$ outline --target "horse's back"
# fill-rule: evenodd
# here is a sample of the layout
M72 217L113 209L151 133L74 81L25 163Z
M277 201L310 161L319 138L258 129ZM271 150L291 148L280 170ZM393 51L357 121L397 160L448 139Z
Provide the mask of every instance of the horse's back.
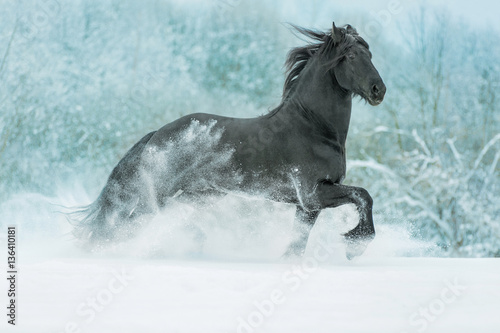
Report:
M149 141L147 145L151 146L164 147L169 142L177 139L185 133L182 133L190 129L190 126L195 132L198 125L200 131L206 126L210 126L210 129L223 131L224 133L228 126L233 127L239 123L247 121L251 119L235 118L228 117L205 113L193 113L177 119L161 127Z

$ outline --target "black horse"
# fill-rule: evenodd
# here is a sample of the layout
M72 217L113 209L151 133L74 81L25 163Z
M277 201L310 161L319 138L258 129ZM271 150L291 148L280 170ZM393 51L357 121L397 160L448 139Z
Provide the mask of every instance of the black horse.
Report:
M200 113L185 116L145 136L133 146L113 170L106 185L95 202L81 211L85 216L76 227L76 235L97 246L125 235L130 236L156 212L173 200L196 202L205 198L231 193L257 196L280 202L296 205L295 225L297 237L290 245L287 255L300 255L304 252L309 234L321 210L347 204L355 204L359 213L359 224L345 235L348 259L362 254L375 232L372 217L372 198L364 188L341 185L346 173L345 144L349 126L353 96L358 95L374 106L382 102L387 89L372 62L368 44L350 25L338 29L333 23L333 28L326 32L315 31L293 26L299 32L317 42L290 50L286 64L288 73L281 104L270 112L257 118L241 119Z

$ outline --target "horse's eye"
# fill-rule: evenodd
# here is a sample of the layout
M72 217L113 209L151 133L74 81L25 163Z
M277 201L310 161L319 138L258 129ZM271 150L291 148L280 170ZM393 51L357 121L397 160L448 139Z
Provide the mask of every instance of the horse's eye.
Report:
M352 52L349 52L347 55L348 58L352 60L353 59L357 56Z

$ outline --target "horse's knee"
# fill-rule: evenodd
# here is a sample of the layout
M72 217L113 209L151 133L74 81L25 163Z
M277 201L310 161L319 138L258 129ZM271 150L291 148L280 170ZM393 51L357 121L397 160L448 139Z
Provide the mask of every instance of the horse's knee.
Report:
M320 210L319 209L315 209L315 207L303 206L297 206L295 217L295 222L301 224L305 224L311 227L313 226L320 212Z
M371 196L367 190L363 188L357 188L355 192L355 198L357 202L364 208L371 208L373 205L373 200Z

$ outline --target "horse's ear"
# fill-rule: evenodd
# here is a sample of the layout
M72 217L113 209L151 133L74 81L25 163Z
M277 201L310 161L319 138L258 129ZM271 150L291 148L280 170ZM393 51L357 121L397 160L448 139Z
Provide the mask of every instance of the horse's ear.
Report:
M352 35L356 35L358 34L355 28L348 24L346 27L346 29L347 33Z
M332 38L335 44L338 44L341 40L341 30L336 27L334 21L332 24L332 28L331 35L332 33Z

